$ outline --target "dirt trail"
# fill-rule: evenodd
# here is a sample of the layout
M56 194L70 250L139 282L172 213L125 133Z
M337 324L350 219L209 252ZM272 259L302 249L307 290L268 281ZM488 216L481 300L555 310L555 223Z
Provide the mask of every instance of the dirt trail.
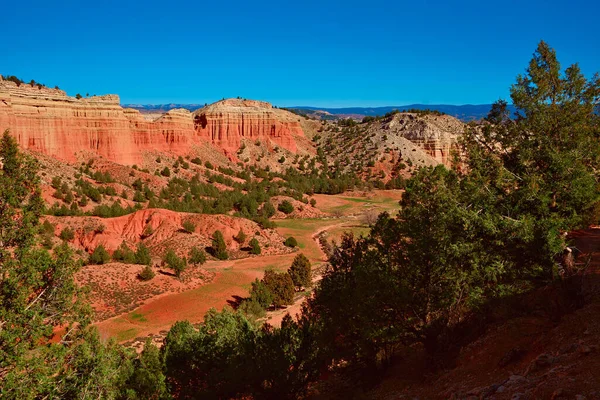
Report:
M225 261L209 261L203 268L216 273L212 282L198 288L177 293L164 293L153 298L131 312L113 317L96 324L103 338L115 337L119 342L125 342L133 339L166 332L175 321L188 320L194 323L202 321L205 314L212 307L219 309L228 304L233 304L241 297L246 297L251 283L256 278L260 279L265 269L286 270L298 252L288 254L273 255ZM353 220L345 218L324 226L315 225L315 230L306 232L304 238L305 248L301 251L320 255L320 259L316 260L312 256L313 267L318 267L327 260L318 240L318 236L324 232L347 224ZM286 312L295 315L300 312L304 296L300 296L294 304L283 310L270 314L268 322L273 325L278 326ZM321 276L316 276L315 283Z

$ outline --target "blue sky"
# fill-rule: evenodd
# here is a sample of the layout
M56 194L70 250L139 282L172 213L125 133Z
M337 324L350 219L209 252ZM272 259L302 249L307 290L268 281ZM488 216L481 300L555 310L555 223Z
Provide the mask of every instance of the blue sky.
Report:
M480 104L508 97L508 88L525 69L538 42L543 39L555 48L563 67L578 61L586 76L600 70L600 41L597 30L600 2L596 1L390 1L253 1L95 1L20 1L5 2L2 6L4 39L0 43L0 72L59 86L70 94L120 94L122 103L203 103L238 96L269 101L277 105L352 106L402 105L411 103Z

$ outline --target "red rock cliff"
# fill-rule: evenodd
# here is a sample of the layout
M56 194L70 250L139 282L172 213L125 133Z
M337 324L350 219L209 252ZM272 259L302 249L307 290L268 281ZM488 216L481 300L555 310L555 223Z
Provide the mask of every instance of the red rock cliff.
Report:
M238 149L242 138L254 139L259 138L268 138L278 145L292 152L297 152L295 136L305 136L297 116L284 110L273 108L269 103L251 100L227 99L210 105L194 112L194 121L197 132L204 138L211 141L220 147L229 151L234 151Z
M295 115L282 110L273 109L270 104L252 101L226 100L204 108L193 114L186 110L172 110L152 122L147 120L136 110L122 108L116 95L95 96L90 98L76 99L57 89L31 87L25 84L18 86L12 82L4 81L0 79L0 132L9 129L23 147L67 161L75 161L79 152L90 151L116 162L127 164L140 163L144 151L163 151L183 155L189 153L191 145L203 142L211 142L227 154L235 154L243 137L269 140L291 151L297 151L294 136L305 136Z

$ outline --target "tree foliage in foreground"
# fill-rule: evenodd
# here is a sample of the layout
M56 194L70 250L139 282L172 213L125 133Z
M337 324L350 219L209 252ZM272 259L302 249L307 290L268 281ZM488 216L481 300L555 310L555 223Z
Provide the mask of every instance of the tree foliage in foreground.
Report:
M251 323L240 313L225 308L221 313L213 309L206 314L203 324L197 330L188 322L178 322L173 326L165 339L162 350L167 374L167 380L176 398L242 398L246 397L279 399L296 398L304 393L308 382L314 380L319 372L313 352L315 338L310 324L306 321L296 322L289 316L285 317L279 329L266 325L260 328Z
M512 101L519 111L515 119L510 119L504 101L495 104L484 126L469 126L452 172L442 166L420 169L407 183L398 216L381 215L368 236L359 238L347 234L331 256L331 264L310 303L311 318L320 319L325 331L326 343L335 343L330 350L335 356L369 364L388 361L398 346L423 343L431 356L436 353L443 332L488 300L524 291L568 273L556 262L566 245L563 232L598 222L600 135L599 116L593 111L600 99L600 83L597 76L588 81L581 74L577 65L567 68L562 75L554 51L541 42L524 76L519 76L511 89Z

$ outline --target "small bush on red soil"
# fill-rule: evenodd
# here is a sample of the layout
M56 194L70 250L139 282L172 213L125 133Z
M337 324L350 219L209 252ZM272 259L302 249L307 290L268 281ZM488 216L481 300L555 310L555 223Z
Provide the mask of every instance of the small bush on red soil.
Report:
M212 240L212 248L213 256L220 260L224 260L228 259L228 255L226 246L223 235L221 231L218 230L214 232Z
M109 262L111 257L110 256L110 255L106 250L103 245L99 244L95 249L91 255L90 255L88 263L90 264L101 265Z
M289 237L284 241L284 245L291 248L299 246L298 245L297 240L293 237Z
M146 247L143 243L139 243L136 250L135 255L135 260L136 264L145 265L151 265L151 261L152 263L150 252L147 246Z
M163 260L166 264L168 268L173 269L177 277L180 277L182 272L187 268L187 262L185 258L181 258L177 256L173 250L169 250L165 255L164 260Z
M241 244L244 243L247 237L247 236L241 228L240 229L238 233L234 238L237 242Z
M69 241L74 239L74 232L71 228L67 227L66 228L62 230L59 236L63 241Z
M196 225L192 222L189 220L187 220L183 222L182 226L185 231L189 233L193 233L195 231L196 227Z
M291 202L287 201L289 200L283 200L278 206L278 210L286 214L287 215L293 212L294 211L294 207Z
M262 281L271 293L273 298L273 305L276 307L280 307L291 304L293 303L295 290L294 289L294 284L289 274L284 272L282 273L277 273L272 270L266 270Z
M136 255L127 245L123 240L119 248L114 251L112 257L114 261L132 264L136 263Z
M192 264L196 264L201 265L205 263L206 261L206 254L204 250L197 248L199 247L193 246L189 253L189 262Z
M255 238L254 238L249 242L250 248L251 248L250 253L256 255L260 255L261 253L261 248L259 243L257 239Z
M138 278L143 281L148 281L154 278L155 277L155 273L151 267L147 265L142 270L138 275Z

